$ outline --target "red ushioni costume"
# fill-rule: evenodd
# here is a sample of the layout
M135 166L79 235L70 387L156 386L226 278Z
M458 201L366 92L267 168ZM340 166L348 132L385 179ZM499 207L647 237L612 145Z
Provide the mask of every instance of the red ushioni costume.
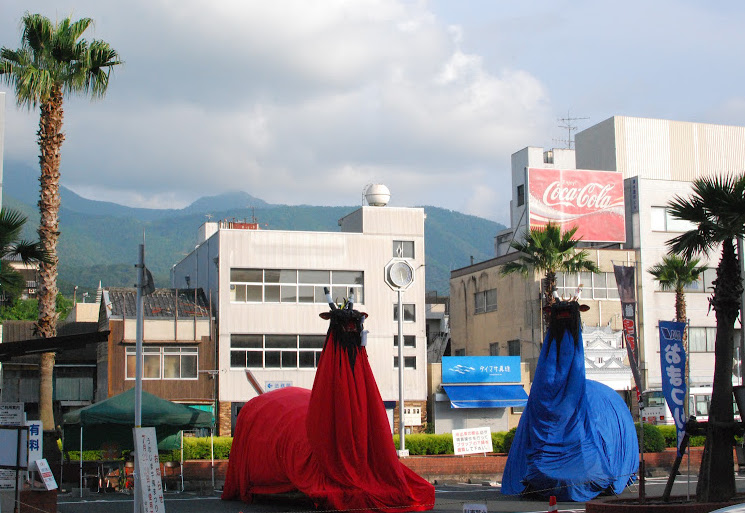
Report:
M434 505L434 487L405 466L399 462L391 436L387 415L368 361L366 350L360 344L360 335L365 314L349 309L334 309L321 317L332 318L312 390L290 387L262 394L248 402L239 412L222 499L240 499L250 503L254 495L279 493L297 490L305 494L321 509L382 511L395 512L431 510Z

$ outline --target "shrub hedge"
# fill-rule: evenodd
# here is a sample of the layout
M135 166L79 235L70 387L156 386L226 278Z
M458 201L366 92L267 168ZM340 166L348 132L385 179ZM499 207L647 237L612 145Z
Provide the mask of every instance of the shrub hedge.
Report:
M445 455L454 453L452 436L449 432L445 434L411 434L406 436L406 447L412 455ZM657 426L645 423L644 431L645 452L660 452L666 447L676 447L675 426ZM186 436L184 440L184 460L210 459L210 437L196 437ZM506 432L495 432L491 434L494 453L508 453L514 439L516 427ZM214 459L228 459L233 437L214 437ZM180 461L181 455L179 450L160 452L160 461ZM101 451L83 451L83 460L96 460L101 459ZM691 446L703 446L704 436L698 436L690 438ZM69 454L70 460L75 461L79 459L79 453L72 450ZM399 436L394 434L393 439L395 447L399 449ZM640 435L640 428L637 422L636 427L638 438ZM128 452L124 451L123 460L128 456Z

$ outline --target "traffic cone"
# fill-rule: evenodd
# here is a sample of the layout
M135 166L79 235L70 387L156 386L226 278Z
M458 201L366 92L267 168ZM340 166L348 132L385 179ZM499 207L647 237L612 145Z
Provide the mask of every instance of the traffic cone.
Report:
M556 498L555 496L550 496L549 504L548 513L556 512L557 511Z

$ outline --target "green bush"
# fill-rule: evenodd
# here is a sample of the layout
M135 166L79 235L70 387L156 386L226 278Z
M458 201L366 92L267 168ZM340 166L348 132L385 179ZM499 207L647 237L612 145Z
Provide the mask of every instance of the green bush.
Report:
M675 425L660 425L657 426L665 441L665 447L672 448L677 447L677 431Z
M494 453L504 453L504 444L505 432L492 432L491 435Z
M406 449L409 450L410 455L426 455L449 454L453 454L454 450L453 448L452 435L448 433L446 434L416 434L406 435L405 439ZM396 449L399 450L399 436L394 434L393 438Z
M662 452L666 446L665 439L657 426L649 424L644 424L644 452ZM639 423L635 423L638 440L641 448L641 432Z
M515 435L517 428L513 428L504 434L503 439L503 452L509 453L512 444L514 440Z

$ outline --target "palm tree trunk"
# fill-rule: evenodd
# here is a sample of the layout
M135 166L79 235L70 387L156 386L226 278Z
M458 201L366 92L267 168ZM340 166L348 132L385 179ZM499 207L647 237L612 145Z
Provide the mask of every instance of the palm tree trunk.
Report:
M39 314L36 328L39 335L43 338L55 337L57 320L56 306L57 288L58 260L56 248L59 236L59 219L60 197L59 189L60 151L65 136L62 132L63 118L63 95L60 87L54 87L49 99L42 103L39 129L37 133L40 152L40 223L38 231L40 243L49 256L48 262L41 263L39 274ZM55 358L55 353L44 353L41 359L39 400L40 418L44 427L44 456L52 461L58 460L57 446L50 444L56 427L53 408L53 373Z
M544 300L543 310L544 330L544 336L547 331L550 324L550 307L556 302L553 294L556 287L556 273L552 271L546 271L544 279L544 288L543 292Z
M739 299L742 292L739 265L736 257L732 240L728 239L723 242L722 257L718 267L714 293L711 300L711 306L715 311L717 323L715 349L715 364L712 397L704 449L697 488L697 500L701 502L719 502L728 500L735 495L734 463L733 456L734 434L734 419L732 385L732 364L734 352L734 326L739 310Z
M676 321L687 325L683 331L682 342L684 353L687 355L685 363L684 374L684 379L688 387L689 386L688 381L690 361L690 354L688 350L688 338L687 315L685 297L683 288L681 285L676 291L675 307L676 311ZM690 413L688 401L687 400L684 406L685 418L687 419Z

